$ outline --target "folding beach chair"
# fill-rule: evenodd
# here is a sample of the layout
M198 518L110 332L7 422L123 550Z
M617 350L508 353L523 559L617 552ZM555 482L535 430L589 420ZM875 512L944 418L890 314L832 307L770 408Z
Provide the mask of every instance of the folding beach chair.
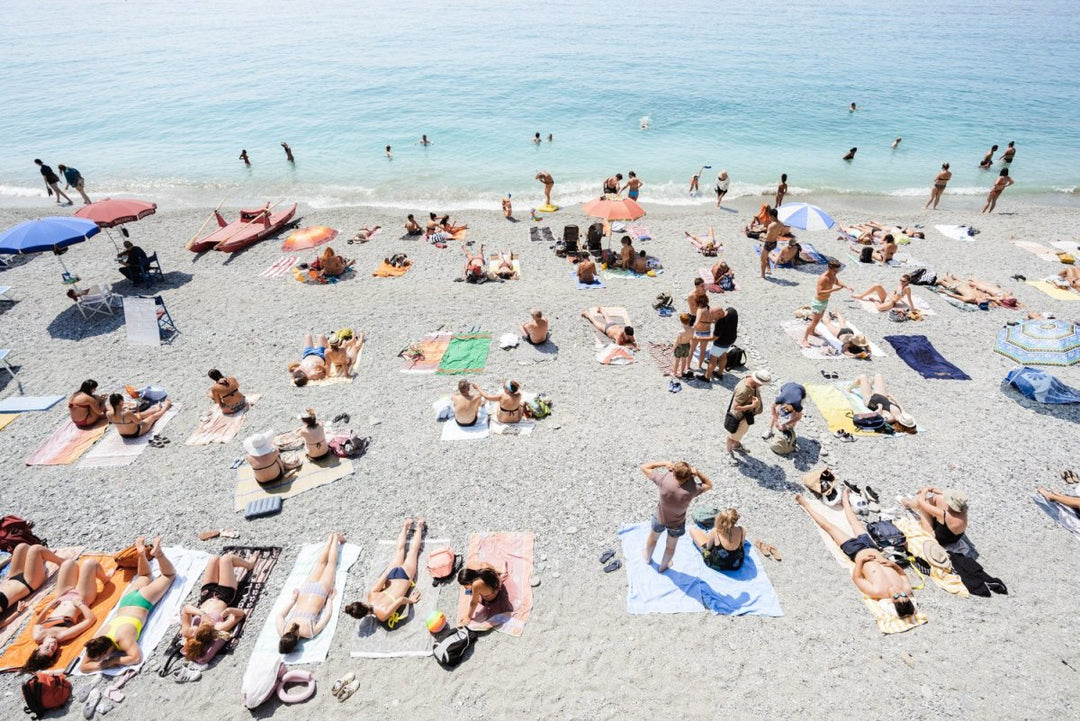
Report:
M16 300L12 298L7 294L12 290L12 286L0 286L0 301L7 302L14 304Z
M567 254L578 252L579 233L579 229L577 225L569 225L564 226L563 237L564 248Z
M148 284L156 280L164 281L163 273L159 262L157 253L156 252L148 256L146 264L143 270L143 275L145 280Z
M164 300L159 294L154 296L138 296L141 298L154 300L156 317L161 339L171 339L175 335L180 333L168 310Z
M90 293L76 297L77 307L85 320L98 315L114 316L113 304L120 296L112 292L110 284L105 283L92 288Z
M13 379L15 379L15 371L7 360L7 357L11 351L10 349L0 349L0 360Z

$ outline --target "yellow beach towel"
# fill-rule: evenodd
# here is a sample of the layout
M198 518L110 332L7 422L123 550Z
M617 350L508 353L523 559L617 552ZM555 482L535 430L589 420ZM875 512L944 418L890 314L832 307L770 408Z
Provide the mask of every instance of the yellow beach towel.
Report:
M834 434L840 430L844 430L853 435L866 436L878 436L883 434L858 429L854 424L851 416L855 411L846 396L836 387L829 385L806 384L806 389L811 399L827 423L829 431Z
M253 470L246 463L237 470L237 480L234 498L234 510L238 512L243 511L249 502L261 498L275 496L285 499L317 487L334 482L353 473L354 467L351 460L329 454L315 462L304 457L302 466L298 471L288 475L285 479L262 485L255 480Z
M19 414L0 414L0 431L4 428L14 420L18 417Z
M1026 281L1027 284L1034 287L1054 299L1066 301L1080 301L1080 294L1069 289L1061 288L1049 281L1043 280L1037 281Z
M318 380L309 381L309 385L319 386L343 383L351 383L357 375L357 369L363 354L363 347L362 345L356 359L345 375L338 375L328 376Z
M520 260L517 258L513 258L512 262L513 272L510 279L520 279L521 275L520 270ZM492 275L498 276L500 261L494 258L489 261L488 272Z
M922 554L923 544L928 540L932 540L931 535L917 522L911 518L904 517L895 520L895 525L906 535L908 548L912 555L928 560ZM931 568L930 577L938 587L947 592L963 598L971 597L969 591L963 584L959 576L952 572L930 564Z

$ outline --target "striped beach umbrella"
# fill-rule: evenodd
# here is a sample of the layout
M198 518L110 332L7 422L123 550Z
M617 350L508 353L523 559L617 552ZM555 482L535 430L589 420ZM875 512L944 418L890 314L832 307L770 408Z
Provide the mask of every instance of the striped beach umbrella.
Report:
M777 207L778 218L781 222L792 227L809 231L830 229L835 225L835 221L821 208L807 203L788 203Z
M1052 320L1030 320L1005 327L998 333L994 350L1019 363L1026 365L1046 365L1067 366L1080 362L1080 326L1061 320Z

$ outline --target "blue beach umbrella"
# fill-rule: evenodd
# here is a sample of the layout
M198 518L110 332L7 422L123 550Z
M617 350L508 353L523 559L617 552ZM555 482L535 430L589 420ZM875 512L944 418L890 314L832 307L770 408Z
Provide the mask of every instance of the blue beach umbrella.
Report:
M95 222L81 218L53 216L24 222L0 233L0 254L20 255L53 251L59 257L60 252L68 246L82 242L99 233L100 229ZM60 265L68 272L61 259Z
M778 219L782 222L792 227L808 231L819 230L826 230L834 226L835 222L825 211L818 207L807 203L788 203L777 207Z
M1067 366L1080 362L1080 328L1075 324L1056 319L1054 320L1028 320L1015 325L1005 327L998 333L994 350L1019 363L1026 365L1046 365Z

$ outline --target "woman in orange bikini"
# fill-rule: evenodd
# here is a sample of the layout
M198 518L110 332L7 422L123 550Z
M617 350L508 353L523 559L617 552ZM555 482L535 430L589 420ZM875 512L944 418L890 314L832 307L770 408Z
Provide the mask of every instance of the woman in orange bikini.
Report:
M394 560L375 582L372 590L366 595L365 600L351 603L345 607L345 613L359 620L369 616L393 628L404 614L407 606L417 603L421 597L420 591L414 589L417 576L419 555L426 526L423 517L415 519L415 531L409 544L408 540L409 532L413 527L413 519L405 519L397 541L396 554Z

